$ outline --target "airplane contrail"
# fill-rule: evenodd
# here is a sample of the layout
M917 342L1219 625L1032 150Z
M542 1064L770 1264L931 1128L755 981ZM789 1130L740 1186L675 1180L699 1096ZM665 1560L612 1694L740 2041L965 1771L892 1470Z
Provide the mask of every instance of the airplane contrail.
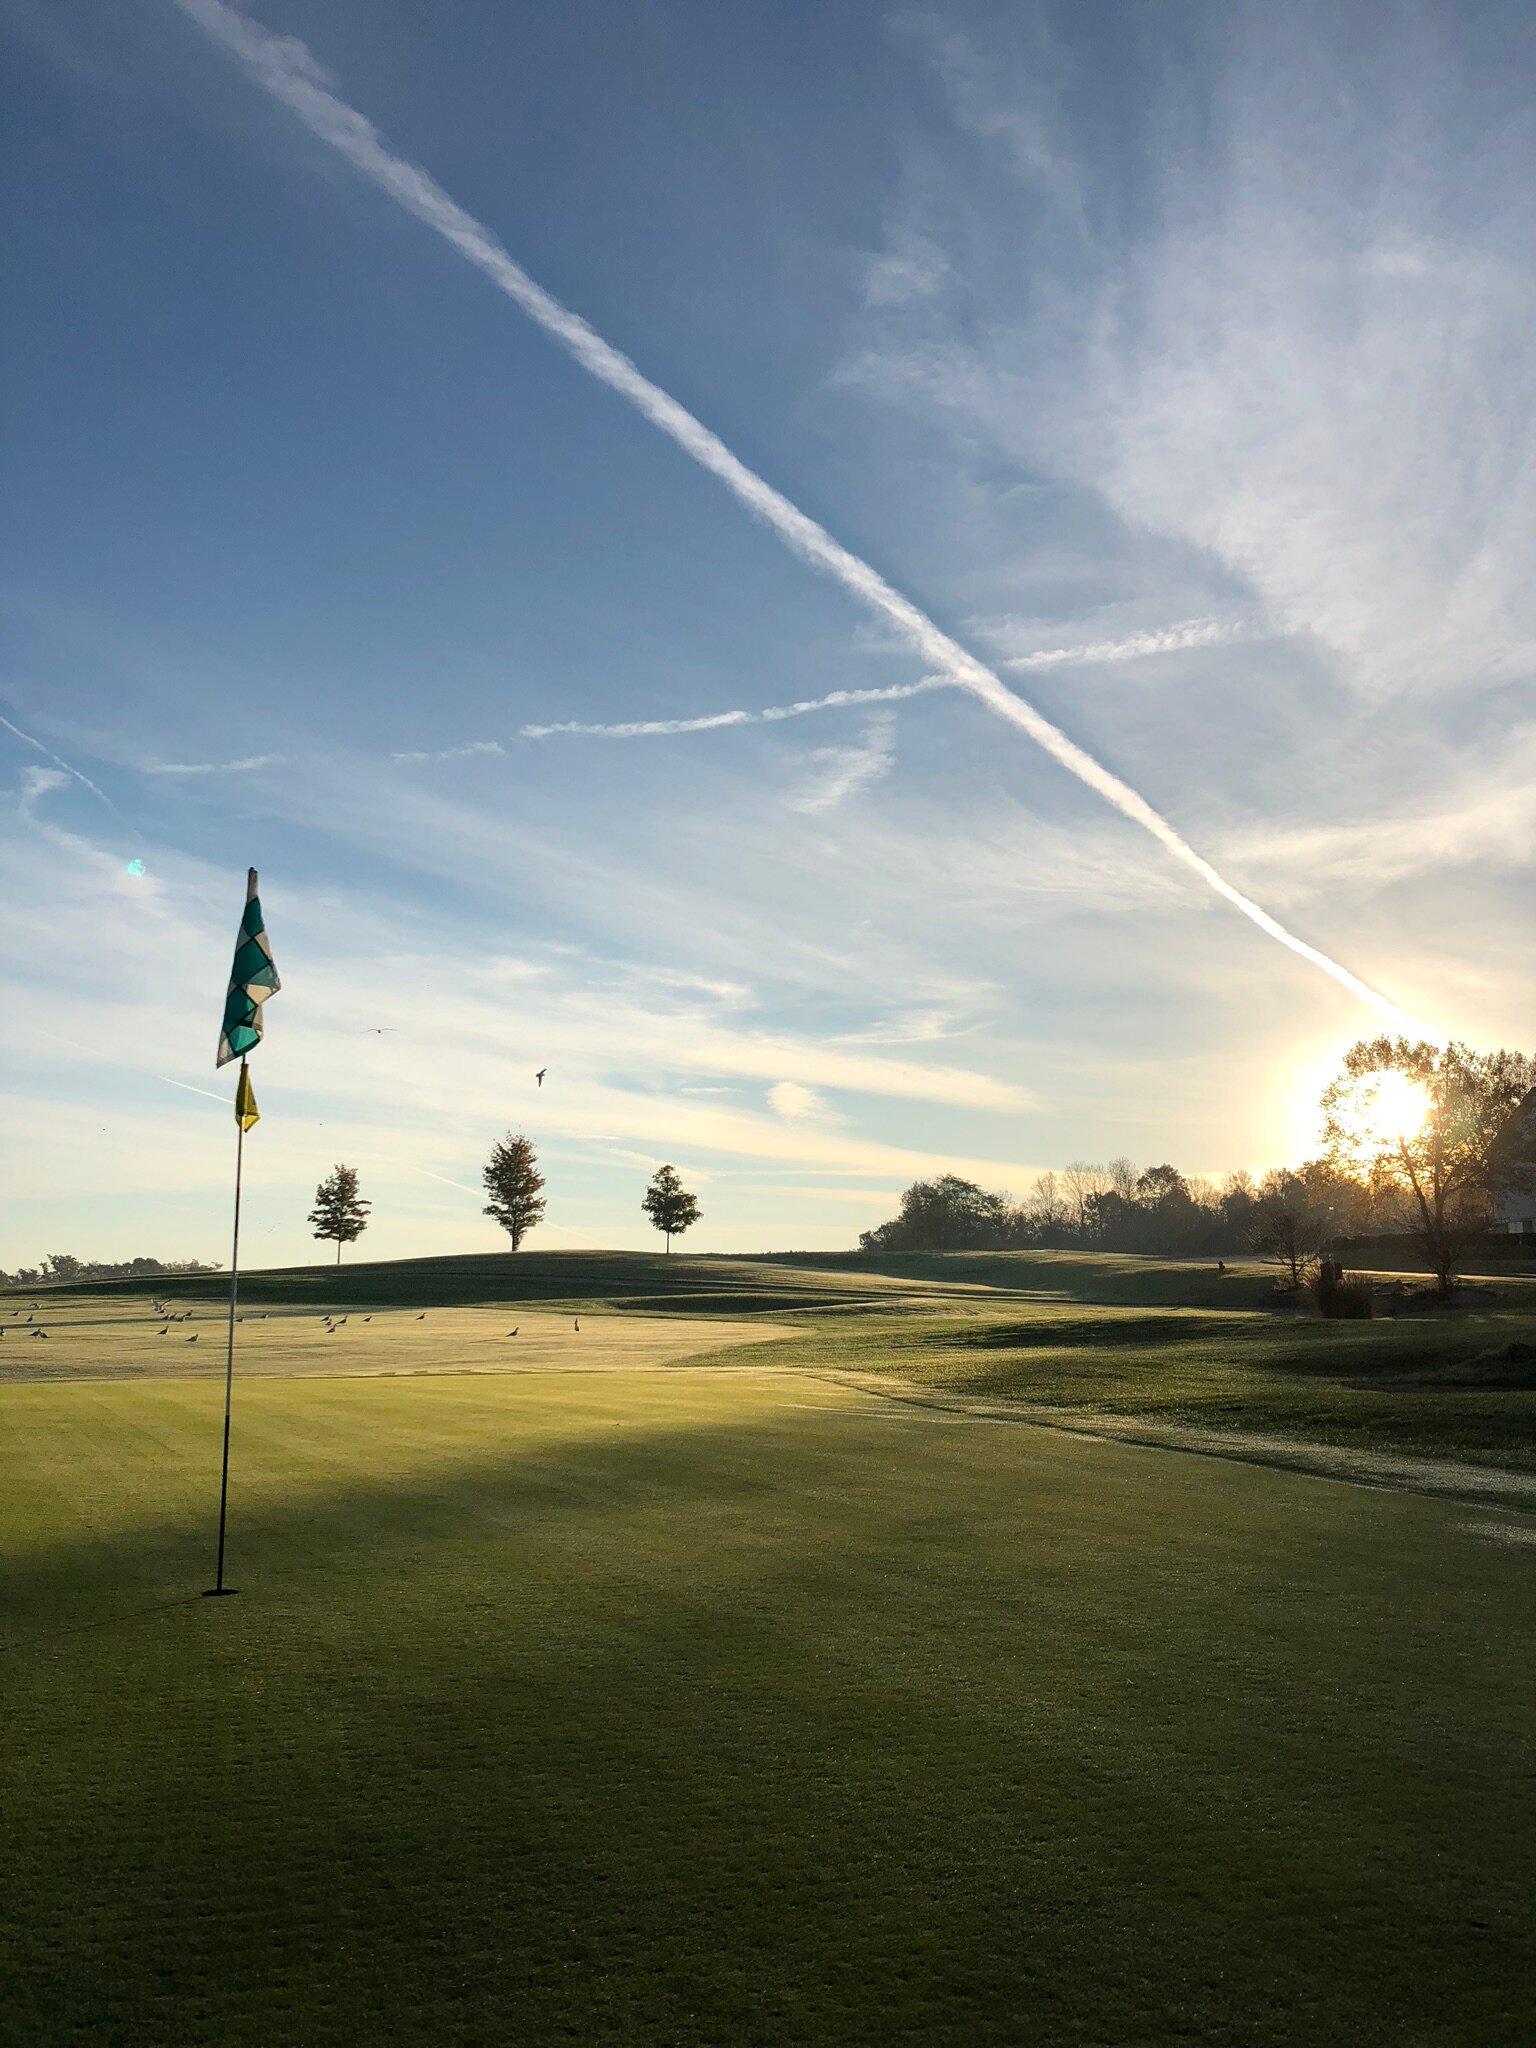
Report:
M1400 1027L1406 1020L1398 1006L1339 962L1291 931L1223 876L1140 793L1087 752L859 557L735 455L720 438L519 266L484 225L453 201L424 170L391 152L371 120L339 98L307 46L296 38L272 34L222 0L171 0L178 9L245 66L255 80L365 177L459 251L587 371L620 395L768 525L795 553L828 575L896 631L924 660L1033 740L1046 754L1150 836L1256 926Z
M123 816L117 807L97 784L31 735L25 732L1 714L0 725L50 761L62 772L84 786L118 817Z
M1124 639L1058 648L1040 649L1002 661L1009 670L1035 670L1067 665L1116 664L1158 654L1227 644L1259 637L1247 623L1200 619L1186 621L1165 629L1141 632Z
M690 718L601 723L574 721L525 725L519 729L519 737L536 740L554 736L621 738L680 735L758 723L782 721L823 710L903 700L938 690L959 687L950 676L929 676L909 684L839 690L819 698L757 709L737 709Z

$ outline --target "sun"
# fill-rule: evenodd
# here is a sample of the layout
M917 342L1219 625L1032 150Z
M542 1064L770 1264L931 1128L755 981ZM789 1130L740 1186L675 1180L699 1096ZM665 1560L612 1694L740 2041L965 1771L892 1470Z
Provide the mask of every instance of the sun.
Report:
M1395 1069L1385 1069L1359 1077L1338 1105L1337 1119L1348 1140L1361 1154L1387 1151L1421 1132L1431 1107L1427 1087Z

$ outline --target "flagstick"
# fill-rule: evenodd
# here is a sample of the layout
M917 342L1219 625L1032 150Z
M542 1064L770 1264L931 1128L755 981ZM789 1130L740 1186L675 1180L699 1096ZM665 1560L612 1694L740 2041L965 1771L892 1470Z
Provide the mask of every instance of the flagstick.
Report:
M239 1224L243 1157L244 1122L237 1115L237 1151L226 1373L222 1465L216 1579L216 1587L207 1590L205 1597L231 1596L238 1590L224 1586L224 1567L231 1426L232 1392L238 1277ZM245 1079L247 1062L241 1059L241 1085Z

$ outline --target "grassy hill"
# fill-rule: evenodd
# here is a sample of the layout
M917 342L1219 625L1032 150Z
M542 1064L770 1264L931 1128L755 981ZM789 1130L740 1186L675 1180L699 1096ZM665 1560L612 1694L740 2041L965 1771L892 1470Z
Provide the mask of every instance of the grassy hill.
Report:
M259 1270L242 1276L241 1297L254 1306L353 1303L363 1307L478 1306L536 1302L578 1309L632 1313L763 1313L855 1302L900 1291L885 1274L804 1270L791 1261L601 1251L480 1254ZM155 1284L155 1297L167 1301L227 1301L227 1274L180 1275ZM135 1279L91 1282L91 1293L145 1296L145 1283Z

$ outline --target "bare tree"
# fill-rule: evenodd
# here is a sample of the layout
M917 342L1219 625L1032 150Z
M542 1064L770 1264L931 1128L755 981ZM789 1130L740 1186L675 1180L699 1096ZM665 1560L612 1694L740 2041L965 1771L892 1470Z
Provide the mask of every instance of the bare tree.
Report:
M1104 1165L1074 1160L1066 1166L1061 1175L1061 1196L1074 1228L1081 1238L1089 1234L1090 1205L1094 1198L1114 1190L1110 1169Z
M1061 1231L1071 1219L1071 1213L1060 1181L1054 1171L1047 1171L1037 1177L1027 1201L1026 1211L1038 1231Z
M1302 1175L1293 1172L1275 1171L1266 1175L1252 1204L1249 1223L1251 1248L1259 1257L1282 1268L1292 1288L1305 1285L1330 1241L1333 1220L1331 1209L1319 1203Z
M1109 1161L1105 1170L1109 1180L1108 1191L1124 1201L1134 1200L1140 1171L1129 1158L1118 1156Z

